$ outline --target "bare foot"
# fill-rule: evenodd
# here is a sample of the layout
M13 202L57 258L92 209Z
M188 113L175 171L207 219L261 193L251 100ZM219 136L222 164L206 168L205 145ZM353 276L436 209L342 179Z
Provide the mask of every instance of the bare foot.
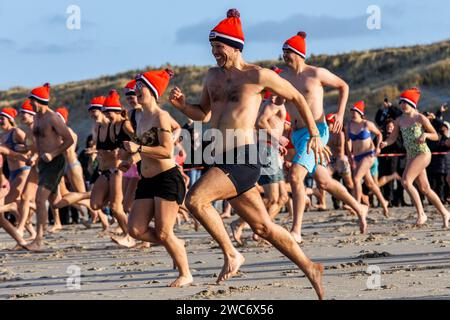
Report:
M366 220L368 212L368 206L364 205L361 205L361 209L359 218L360 230L361 234L366 234L367 232L367 220Z
M19 236L22 238L24 237L24 229L18 228L16 229L18 230L16 230Z
M123 233L123 231L121 227L119 226L114 229L113 229L109 231L117 235L122 235Z
M383 200L381 204L383 208L383 213L386 218L390 218L388 204L389 206L389 202L387 200Z
M449 228L449 224L450 214L449 212L445 212L447 213L443 215L443 228L447 229Z
M298 244L302 244L303 240L302 242L302 238L301 234L291 231L290 233L291 235Z
M49 228L48 232L54 234L58 233L63 229L62 225L55 225L50 229Z
M17 244L12 248L7 250L10 251L16 251L29 250L26 243L22 244Z
M417 218L415 226L419 227L424 225L426 222L428 218L427 217L425 213L424 213L420 215L419 214L418 220Z
M168 286L171 287L175 287L179 288L182 287L187 286L193 283L193 279L192 275L187 275L189 276L180 276L173 282Z
M244 263L245 259L243 255L238 252L237 252L236 256L228 258L229 257L225 257L224 265L220 274L217 280L217 284L218 284L229 279L235 275L236 275L241 265Z
M232 222L231 222L230 226L232 233L233 239L241 246L243 246L244 245L241 238L243 229L239 224L239 222L240 221L236 220Z
M350 212L353 216L357 216L357 212L352 208L348 205L345 204L343 207L344 209Z
M313 270L307 276L314 288L318 296L319 300L323 300L324 298L324 290L322 284L322 279L324 268L322 264L318 263L314 263L313 266Z
M317 211L321 212L328 211L326 204L317 204L312 206L316 209L317 209Z
M35 252L43 252L44 250L44 246L43 248L42 244L38 243L35 241L30 244L28 244L26 248L30 251Z
M150 248L151 246L150 242L148 242L142 241L142 242L135 245L135 248L138 249L143 249Z
M129 236L119 237L121 236L111 236L111 240L119 245L119 246L127 248L131 248L135 246L136 246L136 241L132 238Z

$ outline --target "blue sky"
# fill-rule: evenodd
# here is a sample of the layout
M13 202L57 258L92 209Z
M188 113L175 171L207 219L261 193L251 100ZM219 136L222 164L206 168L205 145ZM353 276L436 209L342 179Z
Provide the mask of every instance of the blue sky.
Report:
M109 0L69 0L11 1L1 0L0 5L0 91L15 86L31 87L47 82L55 84L70 81L82 80L147 66L159 66L166 63L188 65L209 65L214 63L209 47L208 38L209 31L225 16L227 9L235 7L240 11L246 39L244 57L249 61L278 58L283 41L302 29L308 33L308 54L335 53L403 45L425 44L450 38L450 2L445 0L409 1L365 0L307 0L269 0L247 1L175 0L165 1L143 0L125 1ZM66 29L67 9L71 5L78 5L81 10L81 30L70 30ZM381 30L368 30L366 26L368 15L366 11L369 5L378 5L381 9Z

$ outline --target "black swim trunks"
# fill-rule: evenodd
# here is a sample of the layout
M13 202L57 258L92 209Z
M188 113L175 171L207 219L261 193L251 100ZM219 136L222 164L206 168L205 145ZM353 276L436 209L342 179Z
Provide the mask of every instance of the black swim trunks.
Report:
M222 170L232 182L236 189L237 193L236 197L246 192L254 187L259 179L261 172L261 167L257 145L253 144L251 145L246 145L238 147L232 150L227 151L225 155L224 154L223 164L217 163L213 166Z
M151 178L146 178L142 176L138 183L135 195L135 200L144 199L151 199L158 197L170 201L175 201L180 205L183 203L186 191L184 180L178 168L176 166L171 169L165 171Z
M40 158L37 165L39 177L38 180L38 185L44 187L49 190L53 193L57 192L59 184L63 176L66 163L64 155L59 155L53 159L49 162L46 162L41 159Z

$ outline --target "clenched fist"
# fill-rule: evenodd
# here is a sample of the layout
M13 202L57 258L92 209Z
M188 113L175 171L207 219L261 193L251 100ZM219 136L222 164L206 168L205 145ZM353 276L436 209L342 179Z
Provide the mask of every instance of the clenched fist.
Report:
M169 100L173 106L180 110L184 108L185 106L185 96L179 87L174 87L170 92L169 96Z

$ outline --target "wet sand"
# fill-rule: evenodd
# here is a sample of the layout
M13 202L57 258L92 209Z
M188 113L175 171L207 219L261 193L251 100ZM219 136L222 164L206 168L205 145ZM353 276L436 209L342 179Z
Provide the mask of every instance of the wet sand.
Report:
M245 231L246 246L238 248L247 259L237 276L221 285L216 285L215 280L221 269L223 260L220 248L202 228L196 233L191 222L176 227L176 234L186 240L189 261L194 277L194 285L186 288L167 288L168 284L176 278L177 272L172 269L172 261L162 246L153 246L148 249L120 249L106 237L99 237L100 225L88 230L81 225L66 226L62 233L46 236L47 252L35 254L23 251L13 252L5 250L15 245L4 231L0 229L0 299L176 299L224 299L241 300L264 299L316 299L316 295L308 281L296 266L272 247L252 242L250 229ZM425 207L429 217L428 226L421 228L412 227L415 220L413 207L391 209L392 219L384 218L380 209L371 209L369 215L369 235L359 235L356 219L343 210L322 212L312 211L305 213L303 234L305 243L301 246L309 257L325 265L324 284L327 299L450 299L450 231L441 229L442 222L440 216L433 207ZM371 290L367 288L368 266L377 266L381 272L380 288ZM80 289L67 288L68 268L73 265L80 267ZM225 221L227 226L236 216Z

